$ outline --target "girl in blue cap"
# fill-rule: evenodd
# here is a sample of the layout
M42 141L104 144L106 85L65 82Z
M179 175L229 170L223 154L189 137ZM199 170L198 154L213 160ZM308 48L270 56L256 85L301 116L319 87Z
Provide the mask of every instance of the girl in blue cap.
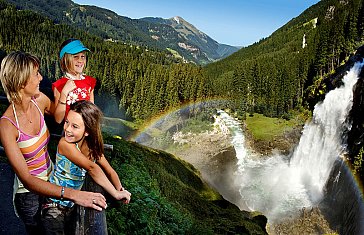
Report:
M88 100L94 103L94 88L96 84L96 78L82 74L87 62L86 55L86 51L91 51L86 47L84 46L80 40L71 38L65 41L61 44L59 58L60 56L60 62L61 68L65 75L52 84L52 88L55 99L55 103L57 106L54 115L56 122L61 123L67 115L71 104L79 100Z

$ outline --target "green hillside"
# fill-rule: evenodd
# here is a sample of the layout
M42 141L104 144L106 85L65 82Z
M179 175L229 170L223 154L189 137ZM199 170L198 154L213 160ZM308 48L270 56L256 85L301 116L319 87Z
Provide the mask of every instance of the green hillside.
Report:
M245 119L247 114L258 113L270 117L276 117L290 120L296 111L304 113L313 110L315 105L324 98L326 93L340 84L335 77L342 72L341 69L364 43L364 0L345 1L337 0L321 0L269 36L250 46L242 49L225 59L208 65L204 69L209 86L211 96L222 97L231 101L230 107L240 119ZM362 140L357 140L354 148L350 153L351 162L354 166L354 173L363 172L362 167L363 151L364 145ZM361 127L353 132L362 132Z
M132 194L132 202L128 205L120 205L107 210L107 219L110 234L227 234L265 234L265 217L257 214L240 211L236 206L223 199L220 195L201 180L199 173L193 166L165 152L147 148L140 145L117 138L108 135L104 142L114 146L113 152L108 156L112 165L117 171L124 185Z
M245 212L226 200L217 192L207 185L201 178L198 171L190 164L165 152L148 148L132 142L125 141L124 139L105 134L105 143L113 146L113 151L106 151L106 156L112 166L117 172L125 188L132 193L132 201L127 205L108 199L109 206L106 212L108 230L109 234L188 234L267 234L265 228L267 221L266 217L256 212ZM51 157L55 155L57 139L52 137L49 147ZM0 154L0 162L7 162L6 157Z

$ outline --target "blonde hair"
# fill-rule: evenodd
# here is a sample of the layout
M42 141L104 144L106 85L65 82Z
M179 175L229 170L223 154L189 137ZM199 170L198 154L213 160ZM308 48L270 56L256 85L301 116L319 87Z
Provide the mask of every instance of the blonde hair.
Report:
M69 73L73 75L75 75L75 72L73 68L73 59L74 55L73 54L65 53L61 60L60 59L60 64L61 68L64 73ZM84 69L86 69L87 63L85 63Z
M71 54L65 53L60 62L61 68L63 72L74 73L72 65L73 65L73 55Z
M40 60L35 56L24 52L18 51L8 54L2 61L1 66L0 77L1 83L9 101L15 103L20 103L22 98L20 92L20 90L26 86L31 74L35 68L39 68L40 64Z

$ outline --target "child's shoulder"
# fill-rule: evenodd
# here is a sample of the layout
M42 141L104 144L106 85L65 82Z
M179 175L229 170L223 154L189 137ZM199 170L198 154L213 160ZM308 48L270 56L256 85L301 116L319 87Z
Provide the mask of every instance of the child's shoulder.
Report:
M52 89L54 92L54 89L57 89L60 93L66 83L68 79L65 77L61 77L61 78L52 83Z
M76 145L72 143L70 143L66 141L64 136L62 137L61 138L58 143L58 152L59 150L61 154L62 153L66 152L75 147L76 147Z

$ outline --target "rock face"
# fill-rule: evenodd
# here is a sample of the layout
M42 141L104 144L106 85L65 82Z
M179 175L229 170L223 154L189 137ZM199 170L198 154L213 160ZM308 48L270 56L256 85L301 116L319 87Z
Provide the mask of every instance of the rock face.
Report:
M362 195L353 178L351 170L347 166L346 164L343 164L342 160L338 160L334 166L326 186L326 193L325 197L319 206L321 211L329 223L331 228L340 234L364 234L364 204Z
M300 216L296 218L291 219L278 224L269 225L267 230L270 235L288 235L296 234L294 235L307 234L311 234L309 235L318 234L336 234L330 227L328 223L325 219L321 212L318 208L313 208L309 209L303 208L300 212Z
M241 197L238 188L235 184L236 175L235 177L234 175L237 169L237 161L235 149L231 143L231 136L228 131L223 131L218 128L213 131L209 131L200 133L190 133L184 134L176 132L173 137L175 143L180 147L172 148L165 150L190 163L200 171L202 177L208 184L214 188L227 200L236 205L241 205ZM247 208L239 208L243 210Z
M292 152L293 149L298 143L302 134L302 132L303 126L296 126L296 127L290 130L286 131L281 135L275 137L272 141L258 140L254 140L248 132L246 132L246 135L249 146L256 152L262 154L260 155L268 156L273 154L274 153L280 153L286 155Z
M352 124L351 130L348 133L348 140L347 140L349 151L350 149L350 155L354 155L358 153L364 142L364 86L364 71L362 69L361 78L356 84L354 88L353 105L352 109L350 112L349 117Z

